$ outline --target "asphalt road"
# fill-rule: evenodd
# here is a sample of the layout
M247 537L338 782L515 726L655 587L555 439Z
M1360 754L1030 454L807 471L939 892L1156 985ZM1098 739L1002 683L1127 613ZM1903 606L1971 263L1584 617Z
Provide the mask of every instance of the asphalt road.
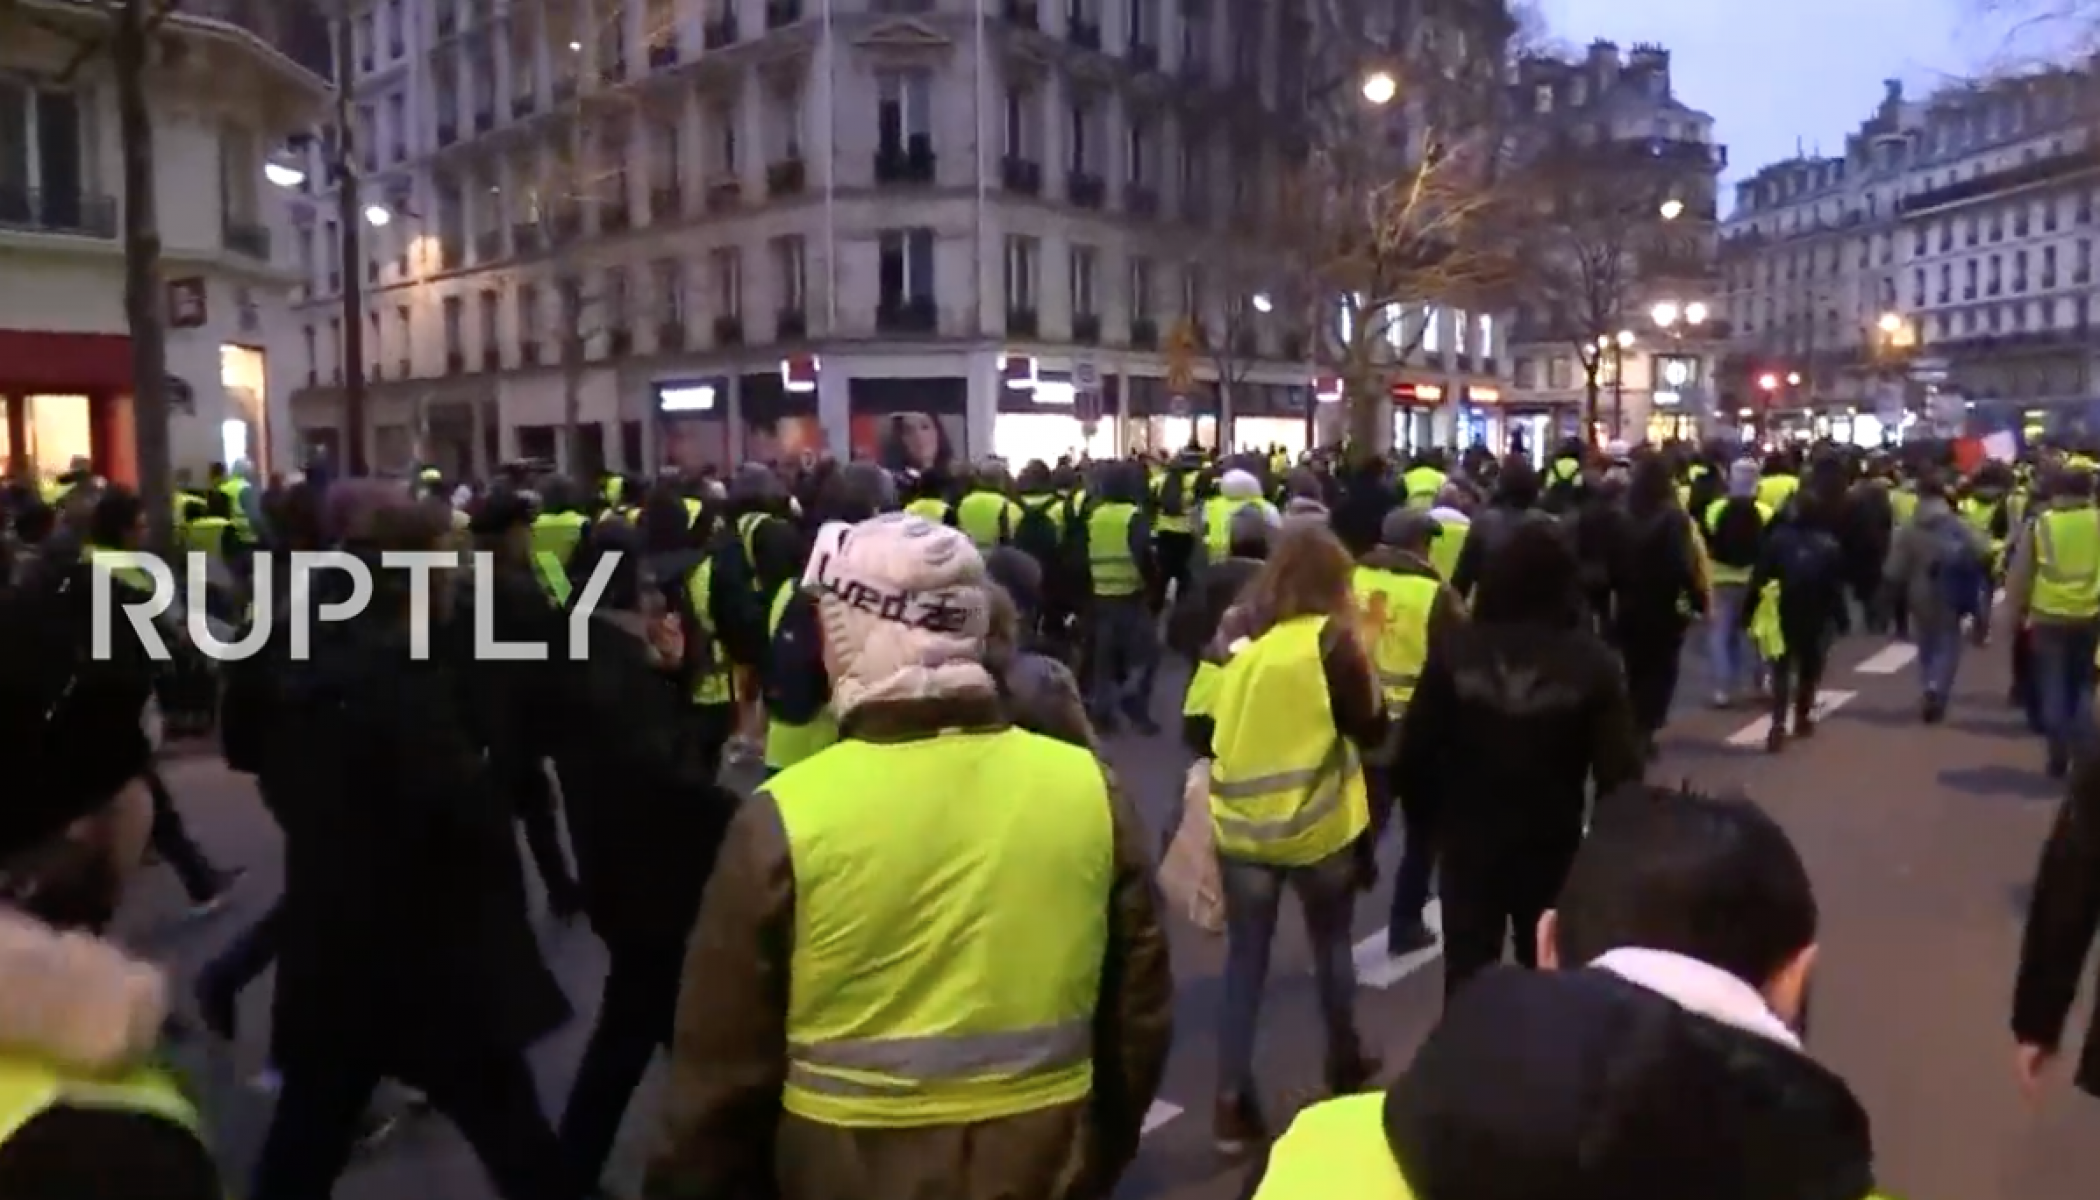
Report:
M1708 709L1698 655L1691 653L1656 778L1746 790L1783 820L1806 854L1823 910L1825 932L1810 1049L1850 1079L1873 1117L1883 1187L1893 1195L1971 1200L2088 1200L2100 1171L2100 1140L2086 1134L2100 1109L2061 1082L2037 1111L2024 1105L2013 1086L2007 1012L2024 896L2057 793L2040 775L2039 749L2004 703L2006 658L1999 645L1970 655L1948 724L1931 730L1919 724L1909 648L1857 637L1838 648L1822 702L1829 715L1817 738L1768 757L1754 713ZM1179 922L1172 931L1178 989L1176 1053L1140 1159L1117 1194L1123 1200L1227 1200L1238 1174L1214 1155L1209 1130L1222 945ZM194 830L218 860L251 868L238 904L214 919L185 921L179 891L164 870L143 878L121 925L125 937L187 978L235 928L258 915L278 886L277 836L246 783L206 760L175 765L168 778ZM1291 1110L1318 1097L1321 1042L1302 932L1285 918L1264 1011L1259 1060L1264 1099L1279 1127ZM1433 952L1394 964L1383 956L1384 890L1359 905L1360 1024L1390 1073L1405 1061L1437 1016L1442 986ZM335 1194L348 1200L424 1195L473 1200L492 1195L471 1156L443 1121L414 1122L355 1165ZM235 1179L241 1178L267 1120L269 1099L242 1081L263 1066L266 987L247 995L240 1043L211 1056L207 1098ZM542 920L543 942L581 1015L535 1054L547 1107L559 1111L595 1005L604 956L588 931ZM1110 748L1117 770L1158 831L1174 820L1184 756L1170 730L1181 677L1169 671L1156 711L1170 732L1147 740L1125 735ZM612 1177L629 1190L653 1126L655 1071L630 1112Z

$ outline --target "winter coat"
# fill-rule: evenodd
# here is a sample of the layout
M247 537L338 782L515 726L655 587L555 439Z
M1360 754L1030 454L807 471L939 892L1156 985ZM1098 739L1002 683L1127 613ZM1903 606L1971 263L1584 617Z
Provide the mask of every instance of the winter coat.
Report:
M1986 565L1990 560L1990 547L1984 536L1952 510L1943 498L1921 499L1911 520L1896 530L1883 567L1883 587L1904 598L1912 629L1922 632L1945 629L1959 623L1960 615L1950 607L1935 570L1954 553L1967 553Z

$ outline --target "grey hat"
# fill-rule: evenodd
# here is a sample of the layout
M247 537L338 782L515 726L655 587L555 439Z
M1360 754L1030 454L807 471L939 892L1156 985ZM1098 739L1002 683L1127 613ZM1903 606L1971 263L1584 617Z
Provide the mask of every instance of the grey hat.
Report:
M1379 539L1383 545L1403 549L1426 545L1442 534L1442 525L1426 511L1409 508L1395 508L1382 519Z

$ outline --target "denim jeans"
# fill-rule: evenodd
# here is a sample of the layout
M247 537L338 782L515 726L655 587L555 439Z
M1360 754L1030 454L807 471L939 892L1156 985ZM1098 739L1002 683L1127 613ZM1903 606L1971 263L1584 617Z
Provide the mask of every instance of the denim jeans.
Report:
M1719 584L1713 588L1707 621L1708 665L1712 689L1718 694L1737 696L1747 692L1755 682L1758 657L1747 631L1740 627L1741 615L1747 599L1747 584Z
M1943 700L1950 698L1963 652L1964 638L1959 624L1944 624L1929 628L1919 627L1914 630L1919 678L1922 692Z
M1219 1026L1219 1094L1252 1094L1253 1063L1259 1016L1285 885L1297 893L1312 951L1316 991L1327 1034L1330 1060L1342 1049L1354 1050L1356 1036L1353 1005L1356 985L1350 937L1356 878L1355 855L1347 849L1306 867L1284 868L1220 856L1226 927L1223 1010Z
M1090 711L1095 720L1111 719L1120 713L1141 714L1148 711L1160 657L1157 626L1142 594L1128 597L1095 597L1090 617Z
M2088 741L2089 728L2093 720L2093 690L2095 683L2095 651L2100 642L2100 628L2087 624L2037 624L2033 630L2032 679L2039 711L2052 758L2067 755Z

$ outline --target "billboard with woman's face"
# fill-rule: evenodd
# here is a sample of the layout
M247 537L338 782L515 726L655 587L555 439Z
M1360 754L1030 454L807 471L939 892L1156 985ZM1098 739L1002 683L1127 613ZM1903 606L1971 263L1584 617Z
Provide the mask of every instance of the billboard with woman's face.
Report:
M963 419L960 415L936 416L922 412L899 412L895 413L856 415L853 419L853 444L856 457L871 457L889 470L923 472L949 469L963 441Z

